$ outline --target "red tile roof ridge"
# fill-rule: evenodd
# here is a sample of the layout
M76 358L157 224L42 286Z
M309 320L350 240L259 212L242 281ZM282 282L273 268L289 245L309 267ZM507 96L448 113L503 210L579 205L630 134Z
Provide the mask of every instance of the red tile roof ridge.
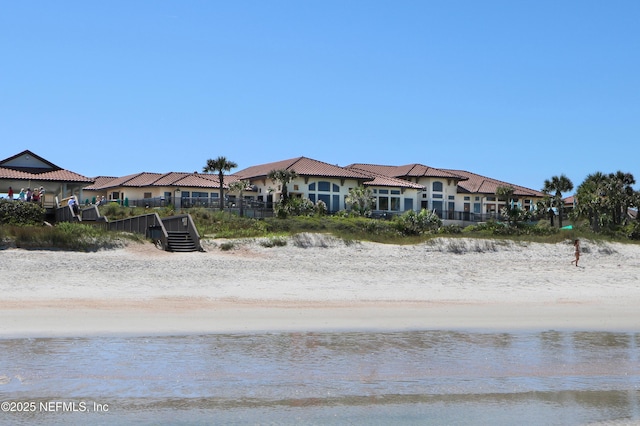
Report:
M444 169L453 173L461 173L466 174L474 177L476 181L479 178L481 178L481 184L477 185L477 189L481 188L485 183L493 185L502 186L508 186L520 191L530 192L537 196L545 196L542 192L533 189L492 178L475 173L460 169ZM471 184L471 179L469 179L468 183ZM480 192L476 190L470 192ZM465 184L459 184L464 187Z

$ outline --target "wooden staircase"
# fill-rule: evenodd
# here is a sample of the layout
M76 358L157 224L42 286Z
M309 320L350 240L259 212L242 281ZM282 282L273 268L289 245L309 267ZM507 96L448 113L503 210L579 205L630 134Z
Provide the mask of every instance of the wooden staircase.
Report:
M187 231L168 231L168 241L167 239L168 247L168 251L175 252L192 252L199 251L196 243Z

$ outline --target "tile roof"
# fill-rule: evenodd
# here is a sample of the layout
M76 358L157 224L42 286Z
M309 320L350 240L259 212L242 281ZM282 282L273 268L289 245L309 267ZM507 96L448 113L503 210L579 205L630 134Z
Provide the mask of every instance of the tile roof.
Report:
M118 187L134 187L157 186L183 186L205 188L214 188L219 189L218 175L180 172L157 173L143 172L116 178L104 177L97 177L94 185L85 188L85 190L101 190ZM225 187L230 183L238 179L232 175L227 175L225 181Z
M79 174L63 169L38 173L32 173L8 168L0 167L0 179L32 180L45 181L53 181L76 182L92 183L93 180Z
M514 188L514 195L522 196L543 197L546 195L542 192L505 182L466 171L460 170L452 170L446 169L451 173L462 176L469 179L458 183L458 188L465 192L472 193L495 194L496 190L499 186L509 186Z
M415 183L406 180L392 177L372 172L366 172L366 174L370 176L371 180L364 182L363 185L368 186L380 186L395 187L415 189L420 190L424 190L425 186Z
M426 188L424 186L405 180L376 174L373 176L373 180L367 181L362 184L368 186L380 186L397 187L415 189L419 190L423 190Z
M465 177L456 175L450 171L431 167L416 163L400 166L380 165L355 163L345 167L366 172L371 172L387 176L399 178L418 177L428 177L464 180Z
M30 180L45 181L58 181L69 182L92 183L92 179L71 171L63 169L28 150L22 152L8 158L0 160L0 179ZM30 156L45 165L43 167L32 167L11 165L12 161L24 156Z
M116 177L100 176L93 178L94 183L91 185L84 188L84 190L95 190L95 189L103 187L111 181L117 179Z
M300 176L318 176L344 178L350 178L362 180L370 180L371 178L366 174L360 171L345 168L305 157L299 157L290 159L258 165L246 168L234 174L244 179L251 178L266 177L270 171L283 169L296 172Z

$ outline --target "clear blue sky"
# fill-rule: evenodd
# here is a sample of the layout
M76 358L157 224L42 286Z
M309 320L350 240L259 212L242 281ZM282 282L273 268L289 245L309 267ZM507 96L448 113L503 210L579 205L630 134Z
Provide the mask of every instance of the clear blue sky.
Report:
M0 13L0 159L27 149L63 167L90 177L101 175L120 176L138 172L201 171L207 159L222 155L239 164L239 168L303 155L342 166L355 162L398 165L416 162L439 168L463 169L539 190L545 179L565 173L577 187L590 172L630 172L640 181L640 0L375 1L371 0L141 1L35 1L3 1Z

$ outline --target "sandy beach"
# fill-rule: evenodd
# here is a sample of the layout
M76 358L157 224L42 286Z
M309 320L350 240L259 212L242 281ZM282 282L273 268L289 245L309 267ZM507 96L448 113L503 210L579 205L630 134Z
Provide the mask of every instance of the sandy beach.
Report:
M579 268L570 264L574 254L571 241L555 244L522 243L468 239L438 239L422 244L405 246L343 241L332 237L311 234L301 236L282 247L264 247L259 240L235 240L233 250L220 251L218 239L204 241L205 253L171 253L158 250L153 245L132 243L123 248L89 253L12 249L0 250L0 337L17 337L184 334L335 330L548 330L586 330L637 331L640 320L640 245L582 241L582 255Z

